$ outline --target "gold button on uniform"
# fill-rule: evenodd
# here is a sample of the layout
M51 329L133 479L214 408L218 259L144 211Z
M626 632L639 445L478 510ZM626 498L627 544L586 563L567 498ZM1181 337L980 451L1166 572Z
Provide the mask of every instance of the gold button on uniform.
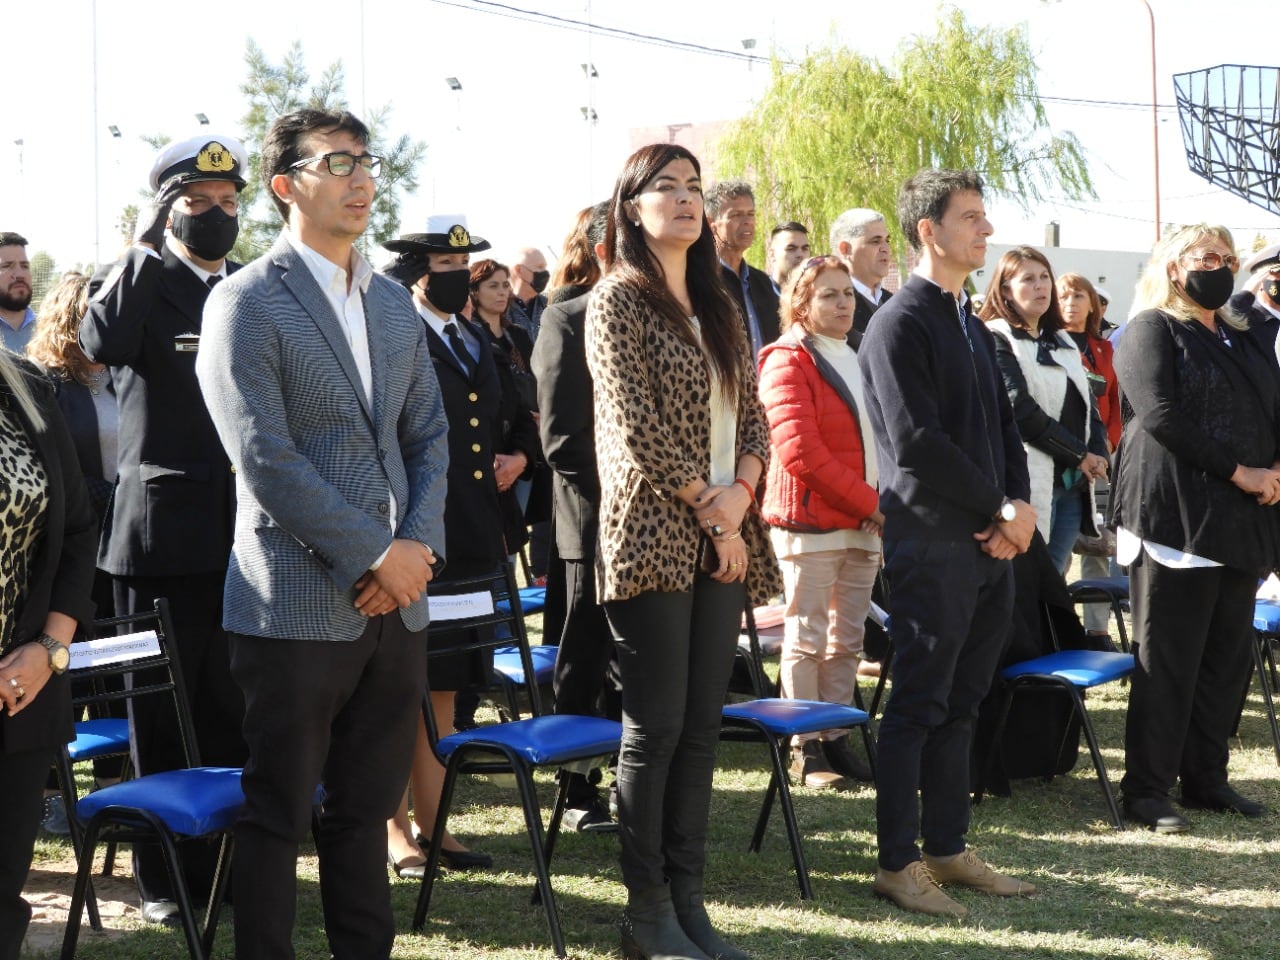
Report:
M469 394L469 400L474 403L474 402L478 402L478 393L473 392Z
M473 444L471 448L473 452L477 453L481 452L481 445L477 443Z
M471 427L475 427L479 426L479 420L476 418L471 418L469 422Z
M483 478L483 472L480 470L476 470L473 475L475 479L479 480Z

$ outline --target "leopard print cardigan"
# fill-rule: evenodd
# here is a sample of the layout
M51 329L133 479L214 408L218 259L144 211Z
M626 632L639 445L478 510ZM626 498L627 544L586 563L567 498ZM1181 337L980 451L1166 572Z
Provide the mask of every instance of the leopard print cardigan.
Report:
M602 602L628 599L646 591L685 592L692 590L698 567L701 534L692 510L673 493L710 473L710 378L702 349L679 338L622 281L606 277L592 292L586 318L586 355L593 380L596 450L601 486L596 574L598 596ZM751 604L760 605L782 591L781 577L770 540L757 511L749 512L741 532L749 555L746 585ZM737 451L756 455L767 466L770 453L769 430L757 389L755 367L745 363L746 372L737 411Z

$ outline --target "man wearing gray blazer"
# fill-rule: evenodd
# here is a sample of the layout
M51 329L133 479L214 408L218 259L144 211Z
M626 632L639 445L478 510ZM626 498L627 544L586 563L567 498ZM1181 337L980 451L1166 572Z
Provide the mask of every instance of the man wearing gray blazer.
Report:
M386 820L395 812L407 779L425 678L426 587L441 563L430 547L442 543L447 460L446 423L422 325L404 288L374 272L352 244L366 227L381 161L367 152L368 128L351 114L307 109L278 118L264 140L260 169L285 222L285 231L270 252L217 287L207 305L196 371L215 426L237 474L238 512L224 605L233 676L245 693L249 761L242 776L246 803L237 825L234 873L236 955L241 960L291 958L298 846L311 824L313 791L322 781L326 795L316 837L328 940L335 959L389 957L395 933L384 857Z

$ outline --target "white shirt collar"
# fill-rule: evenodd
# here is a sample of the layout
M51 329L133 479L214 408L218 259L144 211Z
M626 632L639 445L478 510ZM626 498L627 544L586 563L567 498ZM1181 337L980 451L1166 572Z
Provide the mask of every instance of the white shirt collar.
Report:
M216 276L224 280L227 274L225 257L217 271L211 272L196 264L186 253L180 244L172 234L166 234L165 239L166 247L192 271L202 283L207 284L210 277Z
M861 294L873 304L878 306L883 293L883 285L878 285L874 291L855 277L850 276L855 290Z
M317 282L327 294L336 293L340 299L345 299L349 294L347 287L347 271L312 249L286 230L284 235L289 243L302 259ZM351 249L351 262L355 287L363 293L367 293L373 274L371 266L354 245Z

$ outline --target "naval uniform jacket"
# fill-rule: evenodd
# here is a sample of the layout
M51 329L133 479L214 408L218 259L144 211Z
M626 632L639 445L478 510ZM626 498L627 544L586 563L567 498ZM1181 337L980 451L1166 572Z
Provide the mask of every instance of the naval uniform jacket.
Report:
M80 327L80 343L90 360L110 366L119 412L119 455L117 483L104 518L97 566L114 576L152 577L215 573L227 570L234 522L235 496L231 467L202 398L195 371L196 351L179 349L179 336L200 333L208 288L166 244L159 260L141 248L131 248L113 269L91 303ZM228 261L228 274L240 268Z
M494 453L522 450L532 466L538 456L537 432L529 412L514 401L505 387L485 330L470 321L455 316L474 345L481 345L475 375L470 377L447 343L424 320L429 352L439 384L448 427L449 464L444 514L446 567L440 581L494 571L519 544L508 545L505 540L515 528L524 529L517 502L506 505L498 490L494 472Z

